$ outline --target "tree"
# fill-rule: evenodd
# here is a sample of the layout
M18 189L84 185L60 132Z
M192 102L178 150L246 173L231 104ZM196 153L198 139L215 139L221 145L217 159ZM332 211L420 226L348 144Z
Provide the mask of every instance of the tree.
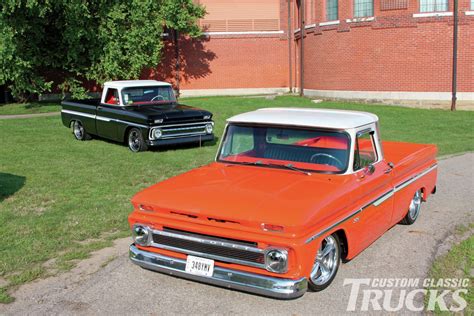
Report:
M86 80L102 83L107 80L128 79L137 79L144 68L156 67L160 63L163 45L162 36L165 30L171 29L195 37L201 34L197 21L205 15L205 9L191 0L51 0L2 0L0 7L0 85L6 84L17 98L23 99L51 90L53 77L62 89L77 94L83 94L82 82Z

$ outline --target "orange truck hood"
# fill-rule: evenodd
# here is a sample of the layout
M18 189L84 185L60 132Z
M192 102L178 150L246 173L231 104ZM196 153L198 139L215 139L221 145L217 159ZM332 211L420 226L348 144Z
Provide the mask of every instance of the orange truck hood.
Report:
M333 216L336 209L340 209L349 203L349 190L350 176L321 174L313 173L309 176L295 171L263 167L212 163L212 164L198 168L156 184L140 192L133 197L132 202L136 208L141 204L152 208L156 211L191 217L202 218L218 221L229 221L260 229L262 223L285 226L285 233L301 232L302 226L313 226L318 219L323 220Z

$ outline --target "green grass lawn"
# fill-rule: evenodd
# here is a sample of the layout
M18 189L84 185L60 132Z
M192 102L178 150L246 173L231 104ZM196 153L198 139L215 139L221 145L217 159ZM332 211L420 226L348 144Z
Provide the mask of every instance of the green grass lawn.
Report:
M71 267L77 259L85 258L91 250L106 246L115 238L128 235L127 216L132 209L129 199L139 190L169 177L208 163L214 159L217 144L201 147L184 147L133 154L125 146L101 140L81 142L75 140L70 131L62 125L59 117L42 117L40 118L0 120L0 279L10 284L0 290L0 302L7 302L12 299L7 292L11 287ZM474 150L474 135L473 130L474 112L455 112L330 102L315 104L307 99L289 96L285 96L270 100L259 98L221 97L184 99L183 103L204 108L213 112L216 125L216 135L221 136L226 118L239 113L263 107L312 107L368 110L380 116L382 135L384 139L438 144L441 155L451 154Z
M59 112L61 108L60 107L59 103L49 102L35 102L33 103L20 104L16 103L10 104L0 105L0 115L7 115L28 114L46 113L51 112Z
M458 279L470 279L470 286L467 294L460 294L466 301L467 305L462 314L467 315L473 315L474 311L474 294L472 289L474 262L474 236L472 235L466 239L451 248L448 253L440 257L435 260L429 273L429 277L435 280L434 285L441 279L451 278ZM457 233L460 236L465 235L467 231L474 229L474 223L472 223L468 226L462 226L458 228ZM436 315L451 315L453 312L444 311L440 311L438 304L433 312ZM449 294L448 297L445 301L447 303L447 307L450 308L452 303L456 307L458 306L452 302ZM444 288L434 287L428 289L431 290L441 292ZM464 288L460 287L458 288L446 288L446 289L451 291ZM429 308L427 296L425 297L425 305Z

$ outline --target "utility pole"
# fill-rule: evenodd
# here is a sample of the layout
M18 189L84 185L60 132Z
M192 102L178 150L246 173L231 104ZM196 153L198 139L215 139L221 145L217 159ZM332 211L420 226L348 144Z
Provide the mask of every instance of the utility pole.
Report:
M456 97L457 89L457 60L458 32L458 0L454 0L453 19L454 17L453 30L453 50L452 73L452 94L451 111L455 111L456 109L456 105L457 95Z
M299 95L304 97L304 45L305 23L305 0L300 0L300 53L300 91Z

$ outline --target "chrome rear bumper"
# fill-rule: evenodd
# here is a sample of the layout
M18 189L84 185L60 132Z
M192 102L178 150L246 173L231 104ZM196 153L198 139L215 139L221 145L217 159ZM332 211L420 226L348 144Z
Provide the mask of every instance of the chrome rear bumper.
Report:
M302 296L307 291L307 278L302 278L297 280L285 279L270 277L257 274L228 269L216 266L214 268L214 272L212 277L198 276L185 272L186 261L181 259L174 258L155 253L139 250L133 243L130 247L129 256L132 262L144 268L177 276L201 282L243 291L281 299L290 299Z

